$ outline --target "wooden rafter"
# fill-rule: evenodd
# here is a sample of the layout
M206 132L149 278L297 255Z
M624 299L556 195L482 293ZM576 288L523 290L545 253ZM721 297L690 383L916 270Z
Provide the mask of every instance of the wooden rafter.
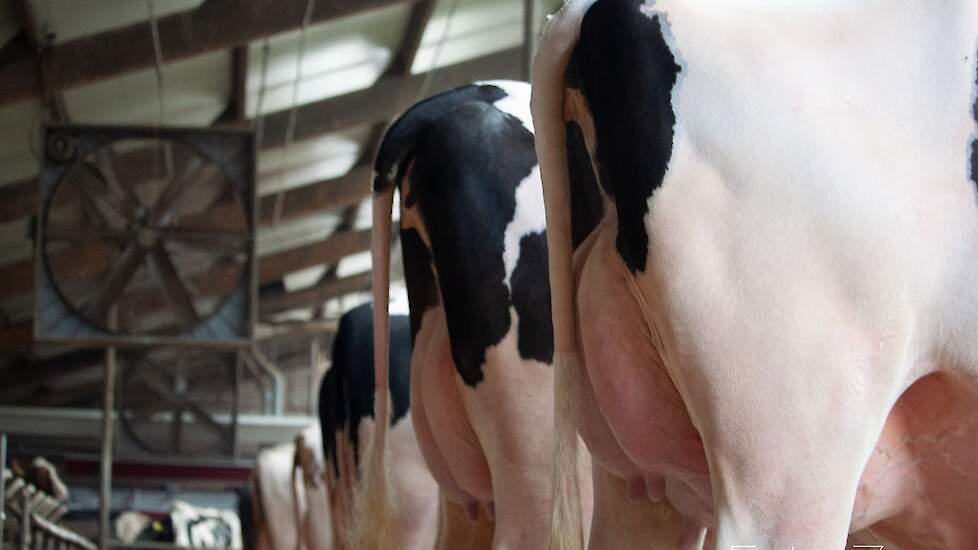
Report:
M33 58L37 69L36 76L41 97L50 120L59 123L64 123L68 122L67 108L62 94L52 92L48 83L50 76L44 62L50 50L50 39L43 31L38 23L34 8L30 0L13 0L14 11L21 24L25 36L33 51Z
M422 88L428 72L412 75L394 75L383 77L369 88L304 105L298 108L295 129L295 139L299 140L368 123L384 122L397 116L416 101L418 91ZM482 78L520 78L519 61L522 48L513 48L444 67L438 70L436 85L429 90L432 94ZM266 116L263 143L267 148L283 144L288 120L288 111L280 111Z
M43 36L37 23L35 14L30 0L13 0L12 5L15 15L19 21L29 44L36 54L41 53L45 48L47 44L47 39Z
M232 64L231 68L232 94L229 114L232 123L243 123L247 121L247 87L248 59L249 55L247 46L240 46L232 49Z
M387 122L415 102L417 92L423 84L426 74L408 76L394 76L383 78L370 88L300 106L297 110L295 139L300 140L369 123ZM482 78L518 78L521 49L513 48L439 69L435 85L431 89L432 94ZM12 184L0 186L0 224L28 217L36 210L37 189L35 176ZM288 112L282 111L266 115L263 145L267 148L280 146L284 141ZM125 162L128 156L138 157L144 153L137 150L120 156L120 161Z
M260 282L264 284L278 280L290 273L317 265L334 263L347 256L368 251L370 247L370 229L365 229L334 234L325 240L279 253L259 261Z
M409 16L405 32L396 54L386 71L386 75L404 75L409 74L420 47L424 32L434 10L435 4L434 0L424 0L417 3Z
M325 302L329 300L352 292L365 291L369 290L371 279L371 272L366 272L341 279L328 281L316 285L310 288L299 291L287 293L270 293L262 297L260 304L260 315L264 318L286 311L294 309L314 306Z
M412 67L420 47L424 32L433 13L435 5L434 0L425 0L418 3L411 11L401 43L394 58L381 76L381 81L392 78L403 78L409 76ZM373 152L379 147L387 125L387 120L375 124L368 138L357 162L362 165L372 164ZM345 210L336 229L337 232L346 231L351 227L355 220L357 212L357 205L352 205ZM330 266L321 278L320 283L336 280L339 266L337 262ZM316 313L317 318L323 315L322 307Z
M260 38L300 28L306 3L275 0L237 0L232 3L224 1L207 1L196 8L161 18L158 25L161 42L166 44L167 61L171 62L206 53L240 46ZM48 90L52 93L150 66L154 63L154 53L145 21L121 28L69 41L53 47L43 60L44 70L50 78L47 82ZM41 70L36 59L25 59L0 67L0 105L41 96L39 75ZM311 19L313 24L374 9L405 3L411 0L333 0L317 3Z

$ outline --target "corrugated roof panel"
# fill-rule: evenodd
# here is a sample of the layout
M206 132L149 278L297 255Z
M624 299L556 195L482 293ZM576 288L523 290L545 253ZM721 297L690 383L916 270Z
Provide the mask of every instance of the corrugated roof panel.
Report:
M149 1L142 0L33 0L35 14L41 26L47 25L48 31L55 34L54 43L61 43L85 36L149 20ZM154 11L157 18L197 7L202 4L204 0L155 0ZM150 30L147 23L146 39L151 40Z
M0 118L3 130L0 134L0 184L13 182L32 176L39 171L39 160L33 155L40 155L40 151L31 152L31 147L38 147L39 133L42 120L41 105L40 101L27 101L8 105L0 107Z
M459 0L440 0L422 39L422 44L412 68L412 73L419 73L489 53L514 47L522 42L522 19L523 15L522 0L470 0L463 2Z
M303 104L365 88L373 84L386 66L402 37L410 5L398 5L392 7L340 19L313 26L306 30L306 41L301 70L302 80L298 88L297 104ZM296 67L301 31L294 31L276 36L269 40L269 56L262 107L262 114L287 109L292 106L293 86L297 72ZM257 107L262 79L262 41L255 41L249 47L248 92L248 114L253 117Z
M362 144L366 139L369 129L368 125L297 142L294 142L283 155L284 147L280 147L262 151L258 158L259 194L267 194L285 190L320 180L342 176L351 168L361 153Z
M262 228L258 236L257 249L259 256L269 255L285 250L302 246L323 240L331 234L340 218L340 213L336 211L329 211L318 215L306 217L290 222L284 222L276 226Z
M164 109L163 125L207 126L227 107L231 90L231 56L229 51L219 51L164 65L163 70L164 93L163 101ZM149 68L66 91L63 96L72 122L96 124L136 124L157 125L159 121L159 98L155 68Z

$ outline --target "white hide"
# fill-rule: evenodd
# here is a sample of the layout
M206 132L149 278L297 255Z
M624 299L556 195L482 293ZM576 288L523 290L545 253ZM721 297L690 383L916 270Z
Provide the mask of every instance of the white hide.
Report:
M973 0L934 2L918 0L831 2L661 0L645 4L644 13L658 17L681 71L671 99L677 122L666 179L649 199L645 227L650 241L645 271L622 274L631 299L644 317L648 348L665 366L703 439L710 465L718 549L734 546L820 548L842 545L858 480L892 405L910 384L933 371L951 370L978 386L978 284L978 207L968 164L976 129L973 118L978 6ZM549 27L534 68L534 116L543 175L549 186L567 176L561 140L563 71L578 36L581 17L594 0L569 2ZM777 498L791 494L790 505L808 504L805 522L791 521L792 509ZM631 457L641 451L640 444L621 442ZM580 319L581 332L601 330ZM560 304L555 300L555 333Z
M504 283L511 291L510 280L519 259L521 239L525 236L545 231L546 227L545 219L543 215L543 194L540 179L539 167L535 166L529 175L521 181L516 190L516 204L514 216L505 229L503 258L505 266L505 274Z
M533 133L533 122L530 110L530 85L526 82L503 80L493 80L489 81L481 81L474 83L478 85L491 85L502 89L507 95L493 103L496 108L519 119L527 130Z

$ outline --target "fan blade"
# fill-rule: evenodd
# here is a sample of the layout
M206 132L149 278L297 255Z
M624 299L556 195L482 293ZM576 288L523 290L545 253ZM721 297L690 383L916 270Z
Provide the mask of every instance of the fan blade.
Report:
M97 240L104 240L117 243L129 243L132 239L131 234L123 230L117 230L105 227L101 227L66 225L57 223L48 223L44 230L45 238L52 241L67 241L76 243Z
M230 440L230 434L227 427L216 421L211 414L196 403L184 397L178 395L173 391L157 381L151 380L146 380L146 386L159 396L168 402L174 407L180 407L184 409L200 422L202 426L219 435L225 441Z
M152 419L153 416L160 412L160 408L155 406L152 404L146 404L146 405L137 409L131 409L127 419L133 426L144 423Z
M131 211L119 196L114 194L103 173L95 166L88 162L83 162L79 165L89 177L78 177L75 181L83 201L89 203L91 207L95 208L103 225L109 225L108 221L112 218L121 218L126 221L131 220Z
M98 321L104 321L111 306L115 303L146 256L148 251L132 242L123 252L120 258L113 267L99 289L84 307L84 311L87 316Z
M211 251L218 251L228 253L235 253L245 250L251 239L247 233L231 231L210 230L186 228L167 227L159 229L159 237L164 240L176 241Z
M160 242L153 247L151 256L154 267L159 276L166 297L174 307L181 323L186 329L199 323L200 318L195 308L192 295L181 279L168 253Z
M165 189L154 206L149 219L150 225L158 225L171 211L175 205L192 182L196 180L199 173L204 169L205 165L200 158L195 157L191 158L182 174L173 180Z
M142 203L131 187L123 183L119 178L115 168L117 156L110 146L108 145L97 150L98 165L110 190L114 192L118 198L122 200L126 203L134 210L142 208Z

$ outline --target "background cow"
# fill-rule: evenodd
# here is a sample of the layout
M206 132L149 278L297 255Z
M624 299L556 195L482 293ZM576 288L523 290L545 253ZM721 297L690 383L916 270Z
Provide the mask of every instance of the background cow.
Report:
M975 455L978 385L978 284L978 258L976 57L978 4L971 0L826 3L709 3L625 0L572 0L550 24L535 62L533 112L547 204L558 394L579 406L576 423L599 465L654 499L668 498L685 517L684 543L703 526L716 527L716 547L839 548L848 531L887 520L903 539L942 548L974 548L978 542L973 495L978 486ZM601 226L572 257L565 120L581 126L607 208ZM573 508L573 458L566 452L557 462L561 497L555 500L555 548L581 545Z
M319 424L315 423L298 434L294 442L279 445L263 450L258 454L252 480L252 517L255 528L256 546L261 550L330 550L334 548L334 522L323 477L325 471Z
M351 516L353 512L353 493L359 476L363 440L368 442L375 427L374 414L373 325L371 304L365 304L349 311L341 317L332 350L332 365L320 384L319 409L323 446L327 462L326 476L335 527L337 548L347 548ZM390 367L387 386L391 389L393 411L389 441L393 458L391 468L398 505L397 513L388 520L395 522L399 536L396 547L403 550L417 549L429 550L434 547L438 526L438 488L423 460L410 418L411 340L408 316L394 314L390 321Z
M412 417L424 457L449 503L468 509L472 518L486 515L495 519L493 548L539 548L545 543L549 509L552 438L552 334L546 268L546 243L542 196L528 112L528 87L525 83L490 82L462 87L419 103L400 118L386 134L376 160L373 243L374 302L387 303L391 217L395 187L401 192L401 239L414 342L412 365ZM384 434L378 430L368 452L368 477L363 502L362 548L387 548L399 535L383 531L385 512ZM375 340L376 379L386 378L387 343L383 329ZM374 326L387 327L387 312L378 307ZM386 415L386 398L376 400L378 418ZM378 385L378 395L386 396L386 389Z
M154 520L149 515L137 512L123 512L115 521L114 527L117 537L124 543L153 542L168 542L180 547L191 548L217 548L239 550L243 548L241 525L238 515L231 511L194 506L182 501L173 501L169 511L162 518Z

